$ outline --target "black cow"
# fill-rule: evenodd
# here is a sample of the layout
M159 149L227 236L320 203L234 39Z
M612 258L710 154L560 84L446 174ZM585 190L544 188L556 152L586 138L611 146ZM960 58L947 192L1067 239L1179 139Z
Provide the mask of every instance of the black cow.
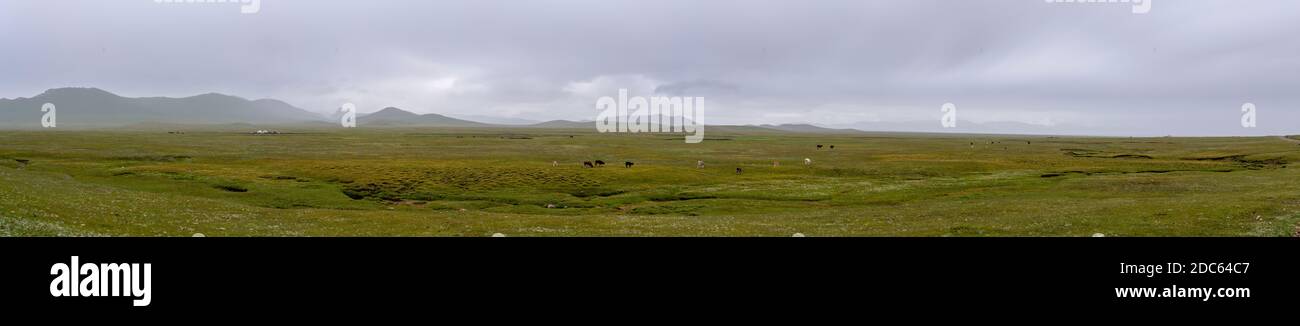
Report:
M830 145L829 148L830 149L832 150L836 148L835 147L834 145Z
M592 162L588 161L585 161L583 162L584 168L594 168L594 166Z
M601 160L597 160L594 162L596 166L604 166L605 164L605 162Z
M819 150L823 148L823 145L819 144L817 145L816 146L818 150Z
M743 173L743 169L739 167L737 167L736 170L736 174L741 174Z
M635 163L628 161L630 162L625 162L625 167L627 168L631 168L634 164Z

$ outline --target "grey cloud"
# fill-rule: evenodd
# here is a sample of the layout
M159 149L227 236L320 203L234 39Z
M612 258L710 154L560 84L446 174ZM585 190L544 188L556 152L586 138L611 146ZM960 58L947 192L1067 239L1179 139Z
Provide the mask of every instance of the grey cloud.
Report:
M726 82L709 80L695 80L691 81L687 81L660 85L654 89L654 93L672 96L695 96L707 94L710 95L716 95L731 94L736 92L740 89L735 85Z
M312 111L327 113L343 101L354 101L366 111L394 105L424 113L491 115L535 120L589 119L595 98L566 91L567 86L595 81L643 80L655 83L648 92L707 97L713 123L753 123L919 121L936 119L942 102L958 103L964 118L1041 124L1045 121L1108 134L1237 134L1300 133L1286 121L1299 121L1300 47L1293 32L1300 29L1300 2L1285 0L1199 0L1157 1L1149 14L1134 15L1127 4L1053 4L1038 0L668 1L424 1L264 0L259 14L245 15L229 5L161 5L148 0L98 1L92 0L32 1L0 0L0 39L5 70L0 75L0 97L32 96L48 88L91 85L130 96L184 96L217 91L249 98L277 98ZM1233 125L1242 102L1259 104L1260 128L1247 131Z

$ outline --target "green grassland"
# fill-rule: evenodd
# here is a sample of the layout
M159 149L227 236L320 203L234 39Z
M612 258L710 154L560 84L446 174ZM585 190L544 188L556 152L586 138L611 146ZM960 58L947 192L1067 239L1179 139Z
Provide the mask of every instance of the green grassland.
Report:
M218 128L189 130L181 135L160 131L0 131L0 235L7 236L265 236L484 236L499 232L513 236L788 236L796 232L814 236L1089 236L1097 232L1112 236L1294 236L1300 223L1300 169L1287 166L1300 159L1300 142L1276 137L1240 138L1106 138L976 135L874 134L801 134L718 127L700 144L688 144L674 134L599 134L583 130L509 129L284 129L285 135L255 135ZM604 168L582 168L581 161L609 161ZM816 144L835 145L836 149L816 149Z

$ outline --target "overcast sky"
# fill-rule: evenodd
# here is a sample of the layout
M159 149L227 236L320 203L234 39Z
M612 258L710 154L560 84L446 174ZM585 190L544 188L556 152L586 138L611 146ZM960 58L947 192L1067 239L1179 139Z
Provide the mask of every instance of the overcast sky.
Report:
M315 112L329 113L345 102L355 103L363 113L394 105L414 112L538 119L594 120L596 99L626 87L634 95L704 96L709 124L812 123L842 127L860 122L923 122L939 125L940 107L947 102L957 104L960 122L1022 122L1074 133L1149 135L1230 135L1300 133L1300 0L1154 0L1150 13L1134 15L1131 4L1048 3L1042 0L878 0L846 1L595 0L591 1L263 0L258 14L242 14L238 4L164 4L149 0L0 0L0 97L31 97L49 88L73 86L97 87L126 96L189 96L213 91L249 98L276 98ZM1241 107L1247 101L1258 107L1258 129L1241 128Z

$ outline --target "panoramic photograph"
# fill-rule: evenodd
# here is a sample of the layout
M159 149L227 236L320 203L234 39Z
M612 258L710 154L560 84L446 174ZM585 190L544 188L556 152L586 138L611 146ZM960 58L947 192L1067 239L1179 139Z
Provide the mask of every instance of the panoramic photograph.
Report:
M37 318L110 315L119 320L274 317L326 319L396 317L485 320L574 320L600 312L629 319L755 316L768 323L840 315L838 322L907 311L969 319L1006 318L1002 311L1074 318L1121 310L1156 316L1272 316L1300 303L1300 165L1300 92L1300 2L1287 0L398 0L0 0L0 249L0 307ZM955 312L978 307L982 315Z
M1300 236L1300 170L1288 166L1300 160L1299 100L1300 42L1295 42L1300 4L1289 1L1066 2L1054 1L609 1L244 1L0 1L0 39L5 45L0 85L0 235L21 237L368 236L501 237L800 237L1293 237Z

